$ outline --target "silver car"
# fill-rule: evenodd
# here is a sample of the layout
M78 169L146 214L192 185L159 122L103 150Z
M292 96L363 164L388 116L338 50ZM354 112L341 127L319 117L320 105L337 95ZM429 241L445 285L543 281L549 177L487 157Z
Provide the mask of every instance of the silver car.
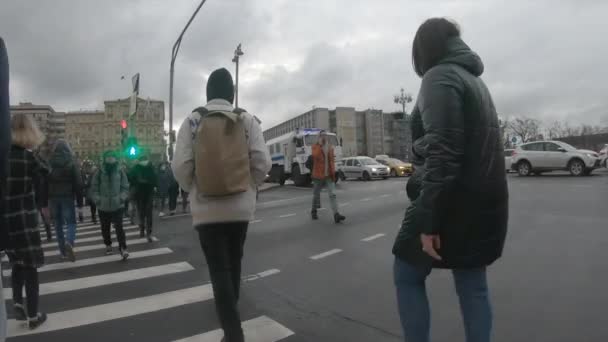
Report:
M574 176L590 175L592 171L600 166L600 161L599 156L596 152L587 150L578 150L574 147L566 143L558 141L538 141L521 145L512 153L512 169L518 172L520 176L528 176L532 174L540 175L543 172L564 170L569 172Z
M374 178L378 178L387 179L389 176L389 168L386 166L369 157L361 156L356 157L351 157L342 159L342 165L339 170L342 176L347 179L350 178L360 179L368 181Z

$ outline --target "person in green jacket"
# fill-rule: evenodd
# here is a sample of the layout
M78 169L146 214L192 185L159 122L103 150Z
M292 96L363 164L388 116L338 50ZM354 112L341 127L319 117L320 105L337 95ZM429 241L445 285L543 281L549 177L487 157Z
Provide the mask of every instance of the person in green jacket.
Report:
M106 248L106 255L112 254L111 224L114 224L115 231L119 245L119 251L123 260L127 259L129 255L127 248L126 239L123 227L123 214L124 204L128 197L129 187L127 176L123 170L119 167L118 158L115 152L111 151L106 151L103 156L103 163L94 176L91 183L90 196L97 206L102 230L102 234Z

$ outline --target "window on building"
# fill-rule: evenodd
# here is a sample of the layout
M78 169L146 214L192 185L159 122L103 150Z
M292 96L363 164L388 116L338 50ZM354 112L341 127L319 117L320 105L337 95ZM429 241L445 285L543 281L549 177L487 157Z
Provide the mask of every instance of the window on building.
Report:
M274 154L274 145L270 145L269 148L269 152L270 154Z
M280 153L280 144L278 143L275 144L275 149L276 153Z

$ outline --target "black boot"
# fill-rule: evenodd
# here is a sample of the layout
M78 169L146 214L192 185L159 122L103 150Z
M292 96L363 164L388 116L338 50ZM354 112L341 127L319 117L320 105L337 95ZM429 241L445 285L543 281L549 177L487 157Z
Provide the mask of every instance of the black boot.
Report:
M318 215L317 210L312 210L311 213L311 218L314 220L318 220Z
M39 312L35 318L30 318L28 324L29 322L29 329L32 330L36 329L37 328L41 325L47 320L47 316L45 313L41 313Z
M337 213L335 214L334 215L334 219L335 223L339 223L345 220L346 218L346 217L338 213Z

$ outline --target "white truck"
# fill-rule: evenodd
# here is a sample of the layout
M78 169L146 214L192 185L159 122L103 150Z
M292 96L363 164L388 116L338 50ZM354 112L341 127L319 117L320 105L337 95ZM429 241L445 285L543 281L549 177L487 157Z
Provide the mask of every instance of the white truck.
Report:
M272 167L269 176L268 181L278 183L284 185L285 181L291 178L296 186L308 186L311 182L311 170L305 167L305 162L312 152L312 147L318 140L321 129L311 128L299 129L270 140L266 142L268 148L272 159ZM334 146L335 159L337 163L342 157L342 149L336 134L327 132L327 137L330 143ZM336 167L336 173L339 168Z

